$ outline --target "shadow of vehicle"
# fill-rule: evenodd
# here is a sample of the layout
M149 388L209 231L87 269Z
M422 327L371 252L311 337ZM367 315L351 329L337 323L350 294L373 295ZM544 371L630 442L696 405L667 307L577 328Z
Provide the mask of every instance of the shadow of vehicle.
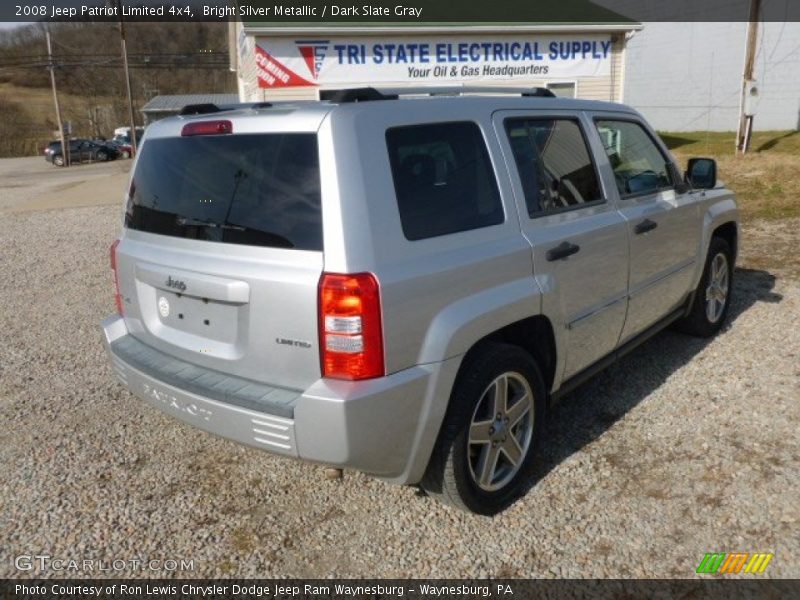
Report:
M695 139L686 138L675 135L663 134L665 133L659 133L659 136L666 146L671 150L690 144L696 143L698 141Z
M798 134L798 131L790 131L784 134L773 138L761 144L756 148L756 152L760 152L769 150L775 147L780 141L794 136Z
M654 337L625 357L564 398L550 410L546 430L546 438L531 487L567 458L599 437L618 420L664 383L674 372L692 360L713 338L705 339L691 337L668 329ZM728 321L722 332L734 326L737 318L757 302L780 303L784 296L773 292L776 277L767 271L737 268L734 275L734 295L729 310Z

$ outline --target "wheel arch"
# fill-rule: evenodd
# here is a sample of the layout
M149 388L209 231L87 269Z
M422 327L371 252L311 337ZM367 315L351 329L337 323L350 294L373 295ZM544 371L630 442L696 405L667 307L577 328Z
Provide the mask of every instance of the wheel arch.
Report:
M713 237L719 237L725 240L731 246L734 264L736 260L739 244L739 212L733 194L725 190L714 191L718 197L708 199L709 203L704 207L703 212L701 243L697 251L696 270L691 289L694 290L699 284L711 242Z
M411 462L408 474L403 480L408 483L415 483L420 480L430 460L435 445L439 437L451 400L452 390L457 380L470 365L470 359L489 344L496 343L510 344L521 348L533 356L542 375L548 394L552 388L557 362L557 349L552 322L545 315L533 315L503 326L485 335L473 343L461 357L446 362L457 361L457 368L453 368L449 377L444 378L448 385L448 396L433 404L437 406L427 406L425 410L423 430L420 441L415 445L414 458ZM548 404L547 400L542 407L546 410Z
M542 374L548 393L552 388L554 383L557 361L557 349L553 327L549 318L543 315L535 315L505 326L489 334L474 344L465 357L462 366L467 363L470 353L488 343L503 343L520 347L533 357Z
M718 237L725 240L730 247L733 255L734 263L738 254L738 224L734 221L728 221L714 228L711 234L711 237Z

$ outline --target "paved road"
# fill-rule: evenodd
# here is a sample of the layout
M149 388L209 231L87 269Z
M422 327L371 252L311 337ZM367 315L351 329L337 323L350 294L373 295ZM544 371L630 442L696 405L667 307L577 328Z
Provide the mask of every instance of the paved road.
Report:
M103 163L88 163L76 165L66 168L58 168L45 161L43 157L25 157L0 160L0 212L15 212L61 208L71 208L121 203L132 161L125 159Z

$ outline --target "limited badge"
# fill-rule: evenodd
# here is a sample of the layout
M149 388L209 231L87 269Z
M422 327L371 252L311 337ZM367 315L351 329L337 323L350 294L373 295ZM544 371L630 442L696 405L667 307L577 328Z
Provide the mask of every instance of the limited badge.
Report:
M169 316L170 308L168 300L163 296L158 299L158 309L161 316L165 318Z

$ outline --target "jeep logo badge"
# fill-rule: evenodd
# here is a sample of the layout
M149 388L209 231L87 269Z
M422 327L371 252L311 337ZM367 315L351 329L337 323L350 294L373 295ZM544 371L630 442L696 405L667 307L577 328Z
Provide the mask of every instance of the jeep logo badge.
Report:
M166 286L180 290L181 292L185 291L186 287L185 283L181 280L173 279L170 275L166 282Z

